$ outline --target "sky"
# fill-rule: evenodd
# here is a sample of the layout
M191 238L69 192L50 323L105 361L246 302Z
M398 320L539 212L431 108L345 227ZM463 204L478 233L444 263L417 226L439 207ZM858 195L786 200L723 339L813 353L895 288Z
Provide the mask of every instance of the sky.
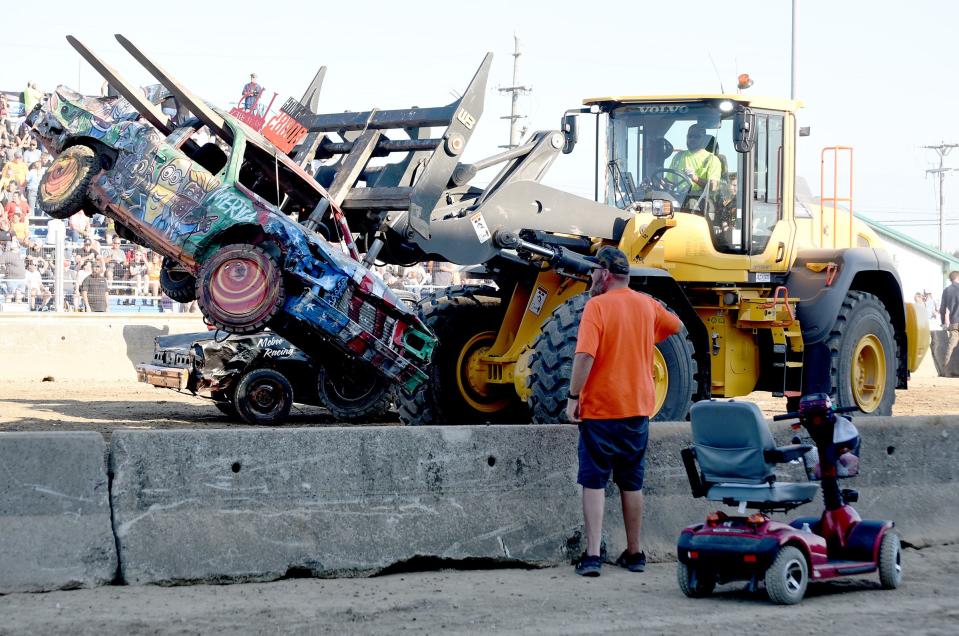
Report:
M508 139L509 97L496 90L512 83L514 33L521 40L520 82L534 89L519 104L530 132L557 128L564 110L579 107L585 97L734 91L737 73L748 72L754 81L750 94L790 97L791 0L604 1L596 4L558 0L549 3L495 0L459 3L443 1L264 2L121 3L117 5L44 0L42 12L29 3L15 2L3 12L8 21L0 47L0 89L17 90L31 80L47 91L62 83L87 93L98 93L102 80L68 45L64 36L72 33L136 84L154 82L112 38L120 32L203 98L223 106L236 100L251 71L270 94L299 96L320 65L329 66L320 101L320 112L445 105L464 90L486 52L494 52L485 110L463 158L468 161L494 154ZM935 1L798 0L795 96L806 104L796 119L813 134L799 140L797 171L818 195L821 147L839 145L855 147L854 209L934 246L938 245L938 180L925 172L938 166L938 155L922 146L959 142L959 63L953 26L959 22L959 3ZM584 124L576 151L557 160L544 182L590 198L593 192L592 127ZM958 170L945 176L946 250L959 249L959 174ZM959 151L946 156L945 166L959 168Z

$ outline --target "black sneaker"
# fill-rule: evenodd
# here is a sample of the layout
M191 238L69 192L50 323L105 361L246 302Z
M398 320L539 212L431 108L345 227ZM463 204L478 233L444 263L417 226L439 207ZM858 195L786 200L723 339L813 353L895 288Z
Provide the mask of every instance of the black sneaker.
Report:
M597 577L601 575L602 561L599 556L586 555L585 552L576 565L575 570L577 575L591 577Z
M618 558L615 563L616 565L624 568L632 572L644 572L646 565L646 555L642 551L636 554L630 554L625 550Z

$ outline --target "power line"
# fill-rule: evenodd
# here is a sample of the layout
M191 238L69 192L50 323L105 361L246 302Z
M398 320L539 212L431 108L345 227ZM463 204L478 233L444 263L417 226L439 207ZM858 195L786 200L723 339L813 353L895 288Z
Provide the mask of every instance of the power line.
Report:
M519 69L520 45L518 37L514 33L514 50L513 77L512 86L497 89L502 93L511 93L511 115L499 117L510 121L510 126L509 143L498 147L509 149L517 147L522 137L525 132L525 128L521 130L519 124L519 120L526 117L519 114L519 99L520 95L525 95L531 92L531 87L519 85L518 81Z
M950 171L957 170L954 168L944 168L944 157L954 148L959 147L959 144L950 144L940 143L939 145L933 146L922 146L926 149L935 150L939 157L939 168L926 170L926 174L938 174L939 180L939 239L938 246L940 251L943 251L944 241L944 182L945 174Z

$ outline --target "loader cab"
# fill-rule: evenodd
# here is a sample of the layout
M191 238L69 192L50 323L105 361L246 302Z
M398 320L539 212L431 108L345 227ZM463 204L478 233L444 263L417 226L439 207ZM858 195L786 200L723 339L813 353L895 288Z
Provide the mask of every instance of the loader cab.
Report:
M793 166L793 140L795 102L751 100L741 95L717 95L694 97L604 98L585 101L605 115L605 141L597 147L598 183L606 203L643 214L664 215L672 212L679 224L662 239L664 244L689 242L708 234L708 245L699 246L711 254L709 275L724 280L738 271L787 271L795 230L792 214ZM684 261L682 254L675 254L667 260ZM691 266L704 255L700 254L690 259Z

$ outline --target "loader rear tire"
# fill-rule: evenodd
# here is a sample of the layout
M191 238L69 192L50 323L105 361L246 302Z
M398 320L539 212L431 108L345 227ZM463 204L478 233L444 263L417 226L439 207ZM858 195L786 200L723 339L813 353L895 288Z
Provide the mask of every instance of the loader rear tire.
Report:
M528 411L516 394L512 384L486 384L477 359L493 344L501 326L504 311L498 298L453 289L454 294L426 300L421 303L424 321L438 339L428 371L429 379L412 392L403 389L399 391L398 408L401 421L408 425L443 425L485 423L523 423L529 421Z
M534 345L534 350L531 360L530 387L531 391L530 404L534 423L568 423L565 410L569 391L569 381L581 316L589 295L581 294L560 305L546 322ZM654 421L681 421L687 419L697 385L697 367L692 343L684 327L680 332L657 344L660 360L654 360L657 394L662 402L650 419Z
M836 407L857 406L867 415L891 415L897 381L897 343L890 315L878 297L870 293L852 290L847 293L826 344L830 352L830 395Z

